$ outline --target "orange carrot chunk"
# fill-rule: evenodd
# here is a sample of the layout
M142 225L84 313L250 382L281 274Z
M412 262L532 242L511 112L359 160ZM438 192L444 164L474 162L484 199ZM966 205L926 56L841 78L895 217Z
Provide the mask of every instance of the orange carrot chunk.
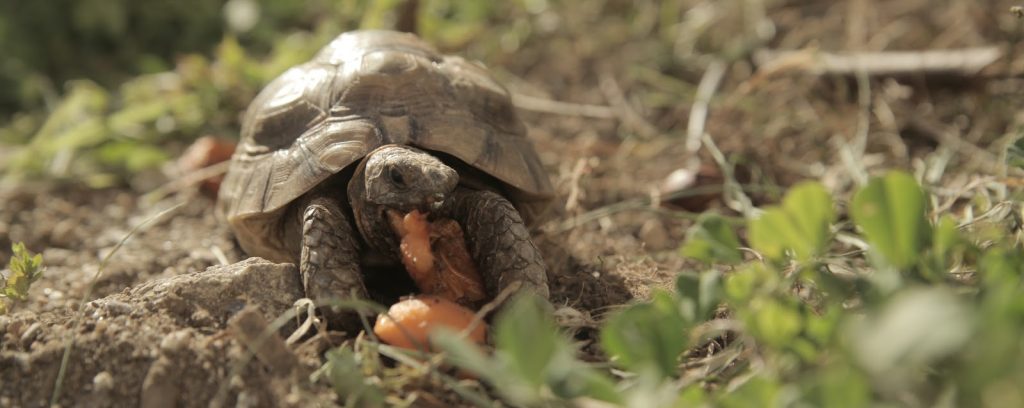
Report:
M420 291L425 294L436 295L465 306L475 306L487 296L482 279L466 247L466 242L461 228L458 223L450 219L439 219L433 222L428 221L425 214L415 210L403 216L395 211L388 211L388 217L392 228L401 240L399 248L403 264Z
M403 225L407 234L402 238L401 248L403 255L403 259L409 269L419 275L430 273L434 265L434 257L430 247L429 232L429 225L424 214L415 210L405 215L403 221Z
M405 299L391 306L386 316L382 314L378 316L374 328L374 333L384 342L393 346L411 349L418 349L429 348L428 335L438 327L445 327L457 332L465 330L472 322L475 314L470 310L448 300L435 296L424 295ZM486 323L480 322L468 335L468 339L478 344L483 344L486 340Z

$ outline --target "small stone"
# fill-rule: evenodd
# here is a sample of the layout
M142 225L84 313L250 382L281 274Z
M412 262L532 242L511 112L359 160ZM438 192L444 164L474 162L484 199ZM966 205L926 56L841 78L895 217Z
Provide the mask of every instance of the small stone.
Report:
M14 358L16 363L22 372L30 372L32 366L31 361L31 357L29 353L22 352L14 353Z
M639 237L646 245L648 249L655 250L663 250L669 248L671 244L667 230L660 220L654 219L649 219L640 227Z
M127 315L131 313L133 309L133 306L127 303L119 301L113 300L107 300L102 303L102 307L108 314L116 316L119 315Z
M248 390L243 390L238 394L238 398L236 404L236 408L253 408L258 407L263 405L260 400L259 396L255 393Z
M191 332L187 330L178 330L166 336L162 341L160 345L160 348L163 353L174 353L184 349L187 345L191 336Z
M30 326L22 335L20 339L22 346L26 348L30 348L32 344L40 333L42 325L38 321Z
M97 335L102 335L108 330L109 324L106 319L100 318L95 322L93 330Z
M107 371L103 371L95 375L93 379L93 386L95 392L107 392L113 389L114 385L114 380L111 374Z

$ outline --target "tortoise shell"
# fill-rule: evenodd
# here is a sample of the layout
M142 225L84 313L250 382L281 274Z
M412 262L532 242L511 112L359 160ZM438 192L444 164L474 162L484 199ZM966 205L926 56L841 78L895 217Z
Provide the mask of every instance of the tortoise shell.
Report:
M249 106L243 121L241 139L219 193L218 213L228 221L243 248L251 254L282 262L294 261L297 255L289 252L282 220L288 205L327 179L358 162L371 150L386 144L407 144L450 156L489 175L503 185L497 186L528 220L550 200L553 189L533 147L525 137L525 126L517 117L508 92L481 67L459 57L442 55L412 34L385 31L358 31L341 34L308 62L289 69L266 86Z

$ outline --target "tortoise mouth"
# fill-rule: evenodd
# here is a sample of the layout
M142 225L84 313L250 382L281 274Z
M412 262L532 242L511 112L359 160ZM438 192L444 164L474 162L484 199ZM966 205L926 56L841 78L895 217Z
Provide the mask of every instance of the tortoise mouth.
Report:
M446 204L447 200L445 194L441 193L435 193L421 200L418 204L404 203L398 205L390 204L380 204L382 208L382 216L386 219L390 216L389 213L394 212L404 215L416 211L426 215L430 215L439 210Z

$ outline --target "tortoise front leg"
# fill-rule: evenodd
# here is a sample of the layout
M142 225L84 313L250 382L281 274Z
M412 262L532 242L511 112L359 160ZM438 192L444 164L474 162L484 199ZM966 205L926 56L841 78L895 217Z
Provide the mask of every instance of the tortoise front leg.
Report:
M459 187L450 198L449 215L463 227L469 252L477 264L487 290L492 296L496 296L514 282L521 282L524 286L520 289L530 291L546 299L550 296L545 265L540 252L531 239L530 235L519 214L509 201L500 195L490 191L474 190Z
M352 225L346 214L334 199L320 196L310 198L306 204L301 216L302 228L302 247L299 267L306 295L314 301L331 324L344 329L354 329L359 327L358 316L354 313L326 307L331 299L367 299L367 291L364 284L359 265L359 244Z

